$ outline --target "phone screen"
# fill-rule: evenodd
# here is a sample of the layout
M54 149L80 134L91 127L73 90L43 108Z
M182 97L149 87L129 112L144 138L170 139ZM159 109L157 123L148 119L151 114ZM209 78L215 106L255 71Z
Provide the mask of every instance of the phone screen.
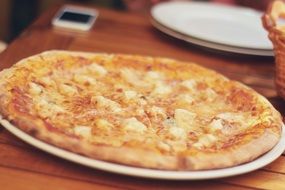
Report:
M65 11L60 17L59 19L61 20L70 21L82 23L88 23L88 22L92 16L87 14L77 13Z

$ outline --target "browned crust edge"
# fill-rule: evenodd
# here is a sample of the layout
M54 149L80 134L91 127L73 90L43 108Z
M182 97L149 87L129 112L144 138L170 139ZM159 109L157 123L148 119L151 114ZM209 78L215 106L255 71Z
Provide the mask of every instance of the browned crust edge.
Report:
M198 153L194 156L174 157L176 156L167 156L151 152L125 147L111 147L91 144L85 141L55 133L51 133L44 127L44 123L39 119L37 121L27 118L15 117L12 125L21 129L35 137L51 144L65 149L97 159L141 167L169 170L197 170L221 168L233 166L253 160L273 148L279 140L281 133L277 134L270 130L270 126L266 129L262 135L246 144L240 146L236 146L232 149L215 153ZM256 93L259 102L270 107L274 124L280 126L280 132L281 130L282 123L280 115L264 97ZM45 56L66 53L70 55L78 55L87 57L95 54L89 53L62 51L49 51L26 59L28 59L36 58L40 55ZM9 120L9 114L5 110L6 93L0 90L0 112L3 116L2 121L0 118L0 123L5 120L11 123ZM5 82L4 78L10 75L13 71L13 67L10 69L6 69L5 72L0 74L0 86L3 86ZM25 64L25 59L15 65ZM248 88L241 84L244 88Z

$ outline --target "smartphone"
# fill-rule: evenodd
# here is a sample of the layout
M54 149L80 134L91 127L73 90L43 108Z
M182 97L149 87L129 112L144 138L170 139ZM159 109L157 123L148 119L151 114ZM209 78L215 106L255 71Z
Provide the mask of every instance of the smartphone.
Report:
M87 31L91 29L95 21L99 14L97 10L89 8L73 6L69 5L63 7L57 12L52 21L52 24L57 27L61 27L65 28L72 29Z

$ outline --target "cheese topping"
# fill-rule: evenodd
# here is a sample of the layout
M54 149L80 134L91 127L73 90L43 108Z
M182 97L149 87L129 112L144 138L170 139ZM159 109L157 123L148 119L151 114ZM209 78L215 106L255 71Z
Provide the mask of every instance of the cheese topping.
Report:
M210 124L210 131L215 132L213 131L222 130L224 126L223 124L223 120L221 119L213 119L213 120Z
M216 116L216 118L218 118L231 122L243 122L244 119L242 115L237 113L233 113L225 112L226 113L221 113Z
M75 126L74 129L74 133L79 136L86 137L90 137L91 135L91 127L85 126Z
M210 134L206 134L204 135L201 137L200 137L198 142L193 144L194 147L199 148L208 147L214 144L217 140L217 139L214 135Z
M184 129L183 128L175 127L170 127L169 130L169 134L170 134L172 138L177 139L185 139L186 137L186 133Z
M135 71L135 70L127 68L124 68L120 70L120 73L123 79L127 82L133 85L137 85L142 84L142 80L140 80L140 75L139 77L138 72Z
M147 129L147 128L144 124L140 122L134 117L126 119L122 122L122 125L124 129L124 130L129 131L141 133L145 132Z
M171 150L171 146L168 144L164 142L160 141L159 141L157 145L160 150L165 151L167 152Z
M133 67L131 63L115 66L107 61L94 60L90 61L83 60L82 64L77 64L82 58L75 61L70 60L64 61L60 60L52 72L39 72L37 77L25 77L27 88L25 92L34 104L33 110L36 115L50 122L53 126L63 129L68 129L74 134L87 139L95 143L103 143L116 146L121 146L130 142L148 142L148 146L153 146L159 151L165 153L199 149L210 149L217 144L222 144L227 139L245 130L250 126L255 125L256 117L252 115L250 111L241 113L237 109L233 109L229 102L221 92L213 87L213 85L208 85L206 79L197 79L195 73L183 73L157 71L150 66L145 67L141 66ZM62 121L63 115L72 118ZM65 64L66 69L62 69L61 64ZM57 124L63 122L62 126ZM37 68L33 72L37 73ZM179 78L180 74L184 77Z
M73 80L78 83L84 85L94 85L96 82L97 81L93 78L86 75L79 74L75 74Z
M49 77L43 77L39 79L39 82L46 86L56 86L56 84L54 80L53 80Z
M164 83L160 81L159 81L155 83L155 87L153 91L152 90L152 95L166 95L172 92L172 90L171 86L167 85Z
M124 91L124 93L125 100L128 100L126 101L133 99L137 97L137 92L135 91L129 90L128 90Z
M184 87L189 90L195 90L197 84L198 83L194 80L189 79L191 80L186 80L182 82L181 81L181 86Z
M224 112L226 113L221 113L215 116L211 123L209 125L209 130L212 132L220 131L222 133L228 136L230 135L234 135L241 131L246 129L247 127L251 126L251 123L252 119L248 118L246 118L246 114L245 113L241 114L240 113L236 113Z
M195 99L189 94L179 94L177 97L177 102L183 105L184 104L191 104L195 102Z
M92 64L88 67L90 71L96 75L96 76L100 77L105 76L108 72L104 67L95 63Z
M55 116L59 113L64 113L66 111L63 107L53 103L54 102L49 102L46 98L42 97L38 97L34 99L35 105L35 107L39 113L40 116L44 118L50 117L54 117Z
M35 83L31 82L29 84L29 93L33 94L34 95L38 95L43 91L42 87L39 87L41 86Z
M152 83L158 80L160 80L164 78L164 76L162 75L163 74L155 71L148 71L145 76L145 80Z
M78 92L76 88L77 87L70 86L72 85L64 84L59 84L59 92L64 95L68 96L72 96L74 95Z
M114 101L109 99L102 96L96 96L93 101L95 100L97 108L103 108L108 109L113 112L121 112L122 110L120 104L118 104L118 103Z
M172 118L169 118L165 119L162 123L166 128L175 127L177 127L176 121Z
M114 126L113 124L108 121L104 119L97 119L95 123L97 128L101 129L99 130L107 131L111 131Z
M205 95L208 100L212 101L217 97L217 93L212 89L211 88L207 88L205 91Z
M156 119L161 117L162 119L166 119L167 117L165 110L163 108L155 106L153 106L149 109L149 113L152 117L156 118Z
M188 110L180 109L176 109L175 112L175 116L174 114L175 120L178 126L185 129L189 129L192 128L192 125L196 116L197 116L197 114L189 111Z

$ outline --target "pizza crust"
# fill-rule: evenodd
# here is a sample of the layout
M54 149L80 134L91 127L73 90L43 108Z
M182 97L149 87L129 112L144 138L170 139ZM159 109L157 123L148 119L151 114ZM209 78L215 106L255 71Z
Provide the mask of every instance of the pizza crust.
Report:
M268 130L267 130L258 138L253 140L248 143L229 150L230 151L226 151L215 153L209 153L211 154L203 153L199 153L194 157L187 157L184 162L186 164L181 168L187 168L191 170L198 170L222 168L238 165L244 163L249 162L257 158L267 152L274 147L279 140L279 137L274 133Z
M252 139L244 144L237 144L229 148L215 152L199 152L191 156L183 155L176 156L166 155L145 150L128 147L114 147L103 145L92 144L80 138L74 138L74 137L55 132L51 132L45 127L45 123L41 120L37 118L32 118L24 114L13 112L12 115L6 107L10 97L6 92L0 91L0 112L4 119L0 120L1 121L7 121L16 127L18 127L31 135L52 145L97 159L135 166L139 167L169 170L200 170L221 168L234 166L251 161L273 148L278 142L280 137L282 121L280 115L266 99L257 93L258 102L266 106L271 115L265 130L258 138ZM4 85L17 67L22 67L29 59L38 59L42 56L52 57L53 56L58 56L58 54L79 55L87 58L95 55L91 53L62 51L50 51L24 59L17 63L12 69L8 69L1 73L0 78L0 86L4 90ZM204 70L207 74L225 79L226 78L214 72ZM239 83L234 84L245 89L249 89L249 88ZM273 126L279 130L271 130ZM111 58L113 55L107 55ZM170 65L172 60L169 59Z
M251 161L263 154L267 152L275 146L279 140L279 136L267 129L259 138L253 140L246 144L230 150L216 153L199 153L194 156L177 157L175 156L166 156L142 150L120 147L121 148L96 145L92 145L87 142L83 142L78 139L72 138L55 133L51 133L44 127L38 127L45 125L38 123L37 125L33 125L30 120L26 120L21 119L17 119L17 126L25 126L21 127L24 131L39 139L61 148L97 159L139 167L167 170L201 170L223 168L237 165ZM0 119L0 122L3 126L5 122L9 122L8 120Z

